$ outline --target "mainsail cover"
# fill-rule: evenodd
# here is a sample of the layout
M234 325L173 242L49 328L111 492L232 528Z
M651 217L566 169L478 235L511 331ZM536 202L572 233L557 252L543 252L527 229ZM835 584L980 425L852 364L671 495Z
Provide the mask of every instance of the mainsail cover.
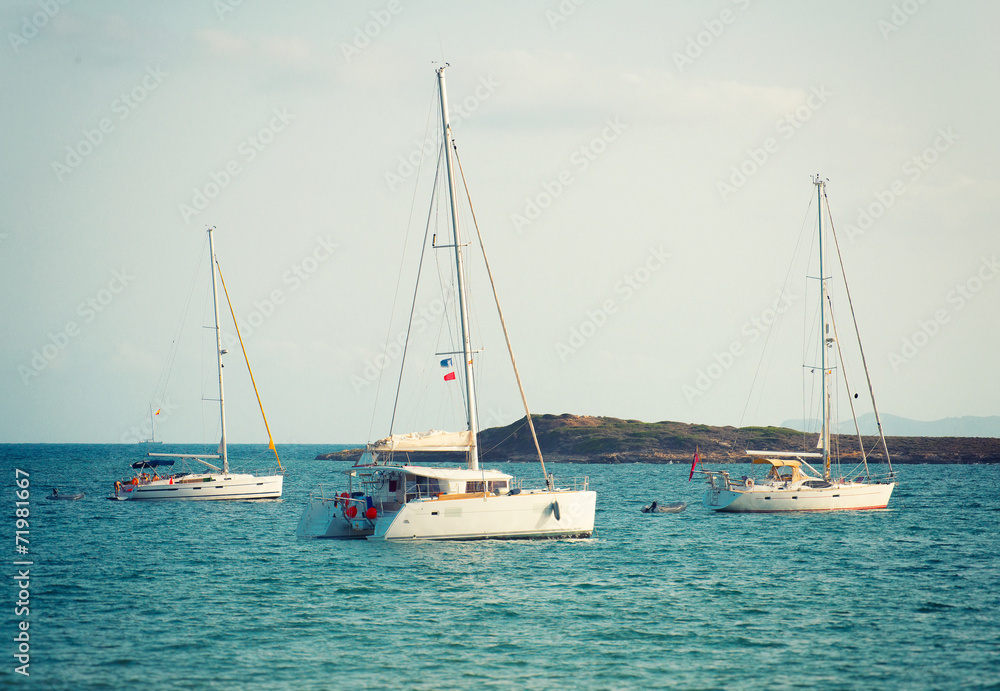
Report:
M467 451L474 445L470 431L451 432L436 430L430 430L425 432L415 432L407 434L391 435L375 442L370 446L371 450L378 452L419 451L434 451L438 452L451 451Z

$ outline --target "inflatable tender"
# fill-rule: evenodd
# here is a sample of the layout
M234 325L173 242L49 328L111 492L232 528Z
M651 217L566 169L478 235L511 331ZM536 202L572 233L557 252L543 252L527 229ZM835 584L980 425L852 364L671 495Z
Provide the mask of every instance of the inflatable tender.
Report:
M662 514L663 513L678 513L684 510L687 506L686 502L677 502L666 504L662 504L654 500L651 504L644 506L641 510L642 513Z

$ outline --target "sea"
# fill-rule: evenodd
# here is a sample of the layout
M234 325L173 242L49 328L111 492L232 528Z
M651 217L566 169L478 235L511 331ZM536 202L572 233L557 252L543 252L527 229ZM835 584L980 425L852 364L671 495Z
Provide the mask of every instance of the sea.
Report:
M105 499L141 452L135 445L0 445L7 536L0 687L16 689L732 689L1000 689L1000 465L899 465L900 482L887 510L814 514L721 515L701 507L704 484L684 464L548 465L558 479L586 475L598 496L595 537L578 540L436 542L327 541L295 538L296 523L316 485L339 489L345 462L315 460L316 454L345 446L278 446L287 473L283 499L258 502L113 502ZM639 509L651 501L689 503L681 514L647 515ZM264 447L233 445L230 459L268 460ZM522 477L539 477L536 464L487 463ZM62 493L85 492L79 501L47 501L54 486ZM28 488L27 504L18 505L17 481Z

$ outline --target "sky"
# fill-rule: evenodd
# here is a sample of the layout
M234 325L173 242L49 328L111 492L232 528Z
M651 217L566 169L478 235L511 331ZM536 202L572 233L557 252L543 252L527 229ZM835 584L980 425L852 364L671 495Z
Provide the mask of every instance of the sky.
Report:
M0 442L130 442L147 437L150 407L159 408L157 438L178 443L215 439L214 368L205 229L213 225L219 259L276 443L358 443L388 434L405 323L428 202L426 138L434 134L435 68L444 60L454 132L532 412L723 424L774 424L803 416L802 330L789 329L796 343L764 351L764 323L779 313L807 312L808 272L791 269L794 250L815 221L815 173L824 178L880 412L921 420L1000 414L1000 373L993 364L1000 335L999 188L997 173L1000 49L993 33L1000 17L997 3L918 0L647 2L634 1L265 3L210 0L151 3L20 0L3 4L0 218ZM258 443L267 439L230 330L226 398L230 442ZM515 386L499 373L506 346L494 340L477 345L492 359L478 387L481 425L508 424L523 415ZM438 426L431 409L405 393L417 425ZM748 405L763 363L769 366L768 395ZM440 394L440 373L429 369L421 386ZM430 319L441 305L428 296L416 305Z

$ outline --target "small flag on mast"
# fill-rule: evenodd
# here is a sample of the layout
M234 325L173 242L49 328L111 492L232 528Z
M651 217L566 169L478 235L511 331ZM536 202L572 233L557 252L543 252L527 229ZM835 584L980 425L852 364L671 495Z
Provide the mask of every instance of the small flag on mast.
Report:
M456 379L456 375L455 372L449 372L448 374L444 375L444 381L451 381Z
M448 358L440 361L440 366L443 367L451 367L453 366L453 362L452 358Z
M161 411L161 410L159 407L158 409L154 415L159 415Z
M693 473L697 465L700 461L698 448L696 445L696 450L690 471L689 476L689 482L693 477Z

